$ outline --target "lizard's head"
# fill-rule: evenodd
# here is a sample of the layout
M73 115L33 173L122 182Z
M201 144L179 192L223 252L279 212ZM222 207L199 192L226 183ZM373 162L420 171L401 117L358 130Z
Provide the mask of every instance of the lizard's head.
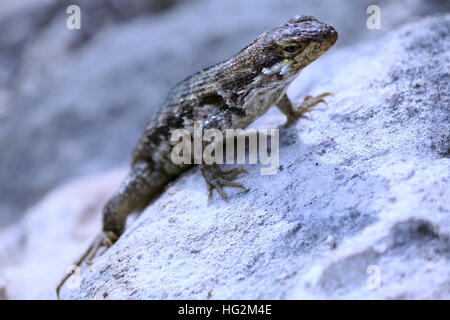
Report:
M284 68L289 67L296 69L301 69L319 57L337 42L338 35L335 29L331 26L321 22L311 16L297 16L290 19L280 26L262 35L262 39L264 43L264 51L263 55L267 63L281 61Z

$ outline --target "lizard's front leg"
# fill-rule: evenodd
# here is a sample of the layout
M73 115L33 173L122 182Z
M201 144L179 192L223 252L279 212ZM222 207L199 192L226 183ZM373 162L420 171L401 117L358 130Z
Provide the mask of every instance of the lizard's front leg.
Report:
M199 166L204 177L208 187L208 203L212 196L212 190L216 189L219 194L221 195L224 200L229 201L227 196L221 187L227 186L240 188L246 191L249 191L246 187L239 183L233 181L239 174L243 173L247 173L247 170L235 168L227 171L222 171L218 164L207 165L203 164Z
M324 93L315 97L311 96L306 96L301 104L298 109L294 109L292 103L285 93L280 101L276 105L287 117L286 125L288 128L291 123L292 119L300 117L304 115L305 113L310 111L310 109L320 103L327 104L324 98L328 96L334 96L330 93Z

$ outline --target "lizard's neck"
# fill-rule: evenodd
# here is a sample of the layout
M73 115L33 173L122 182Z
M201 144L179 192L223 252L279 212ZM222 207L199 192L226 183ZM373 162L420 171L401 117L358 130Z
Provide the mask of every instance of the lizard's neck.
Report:
M263 50L259 49L262 45L256 42L242 50L235 56L230 59L219 64L215 67L211 76L216 79L222 92L233 98L230 102L234 107L244 107L245 99L252 91L264 89L271 91L275 89L280 90L286 89L299 73L301 69L294 67L272 51L269 55Z
M228 106L234 109L242 110L241 114L233 114L233 123L243 129L266 112L269 108L280 100L293 80L298 76L300 69L293 67L282 58L276 55L266 55L257 41L239 52L236 56L215 66L209 70L209 78L215 80L217 84L217 93L224 98Z
M239 108L245 111L245 114L239 119L235 119L235 123L242 128L245 128L255 120L267 112L269 108L278 103L278 102L283 96L292 82L299 74L301 70L296 68L291 67L283 62L280 62L269 68L263 68L260 73L253 77L251 82L241 88L233 94L238 96Z

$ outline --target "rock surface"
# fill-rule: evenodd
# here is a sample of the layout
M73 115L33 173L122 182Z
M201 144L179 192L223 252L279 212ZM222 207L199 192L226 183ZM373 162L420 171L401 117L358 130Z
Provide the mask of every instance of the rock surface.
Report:
M288 128L281 127L285 119L275 108L254 124L255 129L280 126L280 172L272 177L259 175L260 165L246 165L249 174L238 180L251 189L248 193L227 188L231 201L227 204L216 194L208 206L206 188L198 168L191 170L172 183L162 195L134 221L129 221L127 230L115 245L90 266L81 269L81 287L77 289L63 288L62 297L68 299L134 299L210 299L349 298L427 298L450 299L450 121L449 116L450 14L415 21L376 41L331 50L304 71L287 92L293 100L300 102L306 94L335 93L327 107L318 107ZM99 228L101 206L120 181L125 172L119 171L107 175L87 178L53 191L27 213L23 221L0 233L0 296L11 298L54 298L54 288L70 264L86 247Z

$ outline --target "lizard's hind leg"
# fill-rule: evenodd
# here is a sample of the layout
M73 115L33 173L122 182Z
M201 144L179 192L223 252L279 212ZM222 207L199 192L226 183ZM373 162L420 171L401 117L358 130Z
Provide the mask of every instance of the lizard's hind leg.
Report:
M86 251L73 266L80 267L83 261L87 261L88 264L92 264L91 259L95 256L97 252L102 246L109 247L117 240L117 236L112 232L103 232L98 235ZM69 278L75 273L74 267L71 272L70 272L61 280L56 289L58 300L60 297L60 289Z
M161 174L158 175L159 180L155 179L151 174L157 174L145 163L138 163L133 165L129 173L120 187L103 208L103 230L94 240L85 252L75 264L78 268L85 261L90 265L101 247L109 248L113 245L124 231L127 218L132 212L143 209L149 203L156 193L155 191L161 189L160 184L166 182L161 179ZM66 281L74 272L74 270L65 276L59 284L56 290L58 298L60 290ZM159 181L159 184L153 182Z

